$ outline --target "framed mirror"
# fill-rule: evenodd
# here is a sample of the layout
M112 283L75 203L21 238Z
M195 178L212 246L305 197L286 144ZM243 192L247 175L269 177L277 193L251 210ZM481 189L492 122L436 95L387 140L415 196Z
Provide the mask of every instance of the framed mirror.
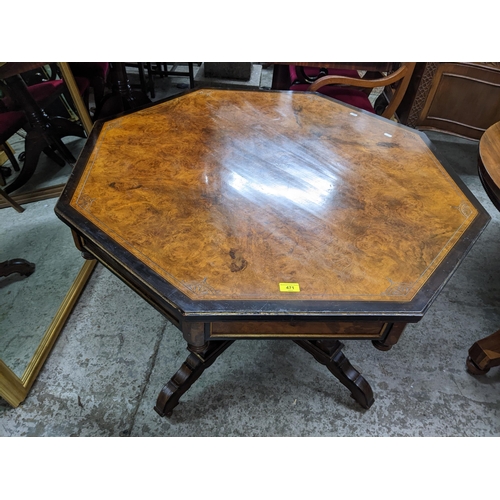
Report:
M27 396L67 319L83 290L96 265L96 261L84 261L73 242L71 232L56 216L53 209L65 183L64 175L68 175L72 168L67 164L66 171L58 172L59 177L50 185L28 190L12 197L26 209L23 213L18 213L3 203L0 212L0 261L21 258L35 264L35 272L29 276L20 276L17 272L0 280L0 397L16 408ZM58 63L83 126L88 134L92 126L90 117L77 89L75 81L67 63ZM80 139L74 146L73 152L77 157L85 140Z
M96 261L87 261L81 266L81 256L75 247L74 258L65 259L65 266L60 267L62 277L66 276L71 283L68 290L60 289L60 293L51 293L51 300L44 301L41 307L46 311L39 311L36 305L36 299L40 304L40 287L36 284L26 284L34 274L15 283L8 283L8 288L17 283L24 293L16 293L15 299L18 303L9 308L6 315L2 315L0 345L0 350L2 357L0 361L0 396L16 408L26 397L66 321L85 286L96 264ZM2 293L6 295L7 287L3 287ZM72 273L76 268L76 276ZM62 301L58 302L62 293Z

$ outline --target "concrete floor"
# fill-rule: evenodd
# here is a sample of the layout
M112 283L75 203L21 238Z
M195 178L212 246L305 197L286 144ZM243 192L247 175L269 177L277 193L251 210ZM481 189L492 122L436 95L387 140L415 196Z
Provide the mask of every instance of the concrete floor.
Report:
M493 218L490 224L423 319L417 324L409 325L398 344L389 352L378 351L368 342L346 341L344 352L373 387L375 402L369 410L360 409L343 386L308 354L290 341L239 341L232 345L202 376L182 398L170 419L159 417L153 409L158 392L185 360L187 353L181 334L165 319L131 290L100 265L96 269L25 402L15 410L0 399L0 436L496 436L500 435L500 369L493 369L483 377L470 376L464 368L467 352L472 343L500 328L500 262L498 255L500 236L500 215L486 196L476 173L477 143L435 133L429 133L441 162L454 168ZM177 84L174 80L157 84L167 93L175 90Z

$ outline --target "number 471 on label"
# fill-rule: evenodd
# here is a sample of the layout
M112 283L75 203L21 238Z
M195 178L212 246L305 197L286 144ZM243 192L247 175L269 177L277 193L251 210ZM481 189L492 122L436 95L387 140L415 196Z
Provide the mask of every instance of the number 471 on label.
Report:
M298 283L279 283L279 286L280 292L300 292L300 287Z

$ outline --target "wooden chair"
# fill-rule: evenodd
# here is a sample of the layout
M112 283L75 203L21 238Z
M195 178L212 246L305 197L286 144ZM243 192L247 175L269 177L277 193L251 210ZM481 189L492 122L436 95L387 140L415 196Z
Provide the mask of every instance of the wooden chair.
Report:
M51 110L53 105L60 104L54 108L56 114L60 109L64 110L63 102L55 103L65 94L71 99L68 88L64 79L58 77L58 69L56 64L47 64L51 69L50 73L46 72L44 68L39 68L34 72L20 73L18 77L24 81L26 89L25 93L39 112L45 116L50 117L51 123L61 136L71 135L84 138L86 137L83 127L78 122L57 115L53 116ZM64 150L61 155L57 153L46 136L44 127L40 127L40 133L36 136L32 129L33 121L38 122L31 112L27 111L24 93L20 96L7 85L2 83L1 87L3 96L0 100L0 112L18 112L26 116L25 122L30 122L23 126L29 135L31 129L32 137L38 137L36 141L26 139L25 144L26 148L30 147L35 151L42 151L62 168L67 162L74 163L75 159L65 145L60 143ZM24 168L16 179L5 188L5 192L11 192L18 188L30 178L38 161L29 162L30 168L26 168L26 151L19 153L19 160L25 162ZM88 102L88 97L89 80L83 77L75 78L80 96ZM16 161L9 158L15 170L19 172ZM26 83L38 82L27 86ZM37 160L39 152L35 154ZM73 116L78 119L77 115Z
M318 73L317 77L313 75L311 81L302 83L292 82L289 90L298 91L312 91L320 93L370 112L375 112L386 118L392 118L407 89L416 63L395 63L390 65L390 70L385 74L381 74L374 78L370 78L378 73L371 71L367 73L369 77L361 77L357 74L352 73L352 67L342 70L341 63L337 63L334 68L329 69L327 74ZM372 90L383 87L383 91L375 107L370 101L369 97Z

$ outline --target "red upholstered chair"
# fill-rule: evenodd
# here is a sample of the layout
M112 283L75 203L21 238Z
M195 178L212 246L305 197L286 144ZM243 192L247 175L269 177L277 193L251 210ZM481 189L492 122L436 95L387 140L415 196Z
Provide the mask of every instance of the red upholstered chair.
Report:
M89 79L79 78L77 83L68 68L66 74L69 78L73 94L70 93L65 81L58 77L58 69L55 64L51 64L50 71L47 66L40 63L33 63L23 66L23 63L6 63L12 65L11 71L17 68L22 71L8 75L2 83L2 93L5 97L0 102L0 110L24 112L28 124L24 127L26 131L25 144L25 151L19 155L19 159L25 163L19 173L3 190L7 193L11 193L26 183L34 173L38 163L39 156L43 152L62 167L67 163L73 165L76 159L61 139L68 136L86 137L86 129L79 123L66 102L60 100L54 104L58 106L48 109L51 103L67 92L69 100L74 95L85 93L89 85ZM41 68L40 75L34 74L36 83L32 85L25 85L32 75L22 72L24 67L29 68ZM61 111L68 111L71 119L66 119ZM77 99L79 107L84 108L80 106L81 100ZM64 69L69 65L65 64Z
M63 94L69 96L68 89L63 79L50 79L27 87L28 91L35 101L42 109L46 110ZM23 112L22 107L8 94L8 88L1 87L6 91L7 95L2 99L0 99L0 110L14 111ZM78 86L80 94L88 108L88 90L90 82L85 78L79 77L74 79ZM43 150L47 155L62 167L66 162L48 147ZM76 123L70 124L74 129L74 135L84 137L84 131ZM24 153L20 153L20 159L24 160Z
M28 90L35 101L42 109L48 108L60 95L67 92L67 88L64 81L61 79L56 79L52 80L49 80L29 86ZM75 77L80 93L87 105L88 103L88 90L90 83L88 79L80 77ZM8 95L2 99L3 106L7 109L11 111L19 109L17 103Z
M405 93L416 63L396 63L390 71L378 78L361 78L355 70L349 70L335 69L331 71L332 74L322 74L316 71L320 68L312 68L315 72L306 67L305 74L309 73L307 82L293 80L289 90L298 91L311 91L318 92L361 109L371 112L375 112L374 106L370 103L369 94L375 88L384 87L383 95L386 102L382 109L377 109L377 113L389 119L393 116ZM292 69L289 73L292 77ZM349 74L353 71L357 74ZM298 71L294 70L296 75Z

